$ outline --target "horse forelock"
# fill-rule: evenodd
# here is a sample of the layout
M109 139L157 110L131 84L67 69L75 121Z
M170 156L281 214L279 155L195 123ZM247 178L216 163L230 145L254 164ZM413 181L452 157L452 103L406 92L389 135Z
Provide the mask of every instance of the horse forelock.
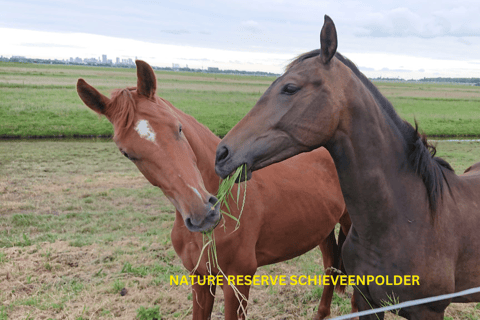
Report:
M115 90L112 94L111 101L106 111L106 114L114 126L115 134L116 138L122 138L127 131L133 126L134 118L136 110L136 103L132 94L132 91L136 90L135 86L128 88Z
M434 219L437 208L438 202L442 198L444 181L448 184L443 170L454 171L449 163L443 159L435 156L436 152L435 147L428 142L425 134L418 133L418 126L415 121L415 128L407 122L401 119L390 102L385 98L374 84L358 69L354 63L337 52L335 56L338 60L351 70L372 95L376 102L381 108L389 123L393 123L396 130L403 139L406 145L406 158L416 174L421 177L426 188L431 216ZM293 60L286 68L286 73L296 65L306 60L321 55L321 49L317 49L306 53L302 54Z
M183 120L185 115L177 109L168 101L157 96L151 99L149 99L141 95L136 92L137 87L127 87L129 88L113 90L110 102L106 109L105 114L114 126L115 133L115 137L119 139L123 138L130 128L134 126L135 115L138 114L152 125L155 123L162 123L157 119L162 119L167 115ZM139 99L144 99L154 103L147 106L149 107L140 107Z

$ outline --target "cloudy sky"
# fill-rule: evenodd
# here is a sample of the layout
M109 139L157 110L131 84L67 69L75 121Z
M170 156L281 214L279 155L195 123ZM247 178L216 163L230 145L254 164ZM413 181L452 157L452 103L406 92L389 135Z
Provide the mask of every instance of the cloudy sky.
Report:
M107 53L109 59L137 57L157 66L170 66L174 63L195 68L218 67L222 69L257 70L281 73L286 64L297 55L319 47L319 35L325 14L329 15L336 24L338 36L338 50L356 63L367 76L397 77L406 79L441 76L446 77L480 77L480 0L432 1L407 0L399 1L326 1L304 0L289 1L279 0L228 0L122 1L57 0L53 1L0 0L0 55L6 56L17 55L41 58L97 57Z

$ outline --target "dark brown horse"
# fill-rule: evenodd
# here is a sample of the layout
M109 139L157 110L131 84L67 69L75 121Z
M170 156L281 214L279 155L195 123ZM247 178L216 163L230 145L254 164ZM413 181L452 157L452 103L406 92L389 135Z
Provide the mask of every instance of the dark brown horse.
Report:
M151 67L143 61L137 61L137 87L117 90L110 100L80 78L77 84L77 91L84 103L96 112L104 115L113 123L115 132L114 140L122 154L133 161L149 182L160 188L176 208L176 217L171 236L174 248L188 271L194 270L203 246L202 234L197 231L206 231L216 226L220 219L219 208L214 206L217 200L213 195L217 192L220 183L214 169L215 151L220 139L192 117L183 113L167 101L156 96L156 77ZM318 246L322 249L324 268L338 266L338 253L333 230L337 222L341 221L343 232L347 233L350 225L333 161L327 151L322 148L315 152L303 155L261 171L248 183L246 201L239 228L234 233L236 222L225 216L225 228L219 227L214 230L219 264L225 275L254 275L258 267L294 258ZM216 287L196 283L192 286L193 294L193 319L210 319ZM232 287L224 283L223 288L225 299L225 319L236 319L243 316L239 300ZM316 318L321 319L329 315L334 286L330 285L325 287ZM207 255L204 254L195 274L208 275ZM239 292L248 298L250 285L236 285ZM239 211L234 203L229 203L233 215L238 217ZM213 268L211 272L218 275L219 269ZM242 305L246 309L246 300Z
M303 54L291 63L284 74L273 83L249 113L230 131L217 148L216 171L223 178L242 164L247 164L249 173L298 154L324 146L333 157L339 176L342 190L353 225L342 251L347 273L354 275L418 275L421 283L417 286L399 285L359 285L360 293L356 290L355 295L360 311L376 307L393 295L403 301L462 291L480 285L480 174L476 173L457 176L447 162L432 155L433 150L411 125L401 120L390 103L364 75L348 60L337 52L337 33L333 22L327 15L320 36L321 49ZM408 319L443 319L444 311L451 301L445 301L403 309L399 314ZM480 301L480 293L454 299L453 303ZM376 316L367 316L362 319L376 319Z

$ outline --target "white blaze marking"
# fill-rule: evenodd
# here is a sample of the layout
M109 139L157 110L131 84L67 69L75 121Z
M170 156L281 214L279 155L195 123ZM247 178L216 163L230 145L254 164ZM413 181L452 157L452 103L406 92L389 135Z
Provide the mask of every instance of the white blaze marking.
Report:
M154 131L147 120L139 120L136 125L135 130L136 130L140 137L150 141L154 143L156 143L155 139L156 135Z
M189 186L198 196L201 200L203 200L201 195L197 189L191 186Z

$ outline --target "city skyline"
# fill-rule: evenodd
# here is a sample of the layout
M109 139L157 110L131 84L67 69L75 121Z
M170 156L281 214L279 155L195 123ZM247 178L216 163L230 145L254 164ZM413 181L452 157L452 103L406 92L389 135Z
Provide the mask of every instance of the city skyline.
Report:
M21 56L13 56L9 58L0 55L0 61L4 61L39 64L56 64L98 66L105 66L125 68L135 68L137 64L130 58L121 60L117 57L114 64L112 59L107 59L108 55L103 55L97 59L95 58L88 58L82 59L78 57L60 60L58 59L32 59ZM381 77L370 77L371 80L376 81L410 82L417 83L437 83L480 86L480 77L426 77L419 79L395 77ZM272 73L263 71L253 71L226 69L221 69L217 67L195 68L190 68L186 63L184 67L177 63L172 63L170 67L161 67L153 65L151 66L157 70L197 72L220 73L227 74L246 75L269 76L280 76L281 74Z
M0 54L0 61L7 62L29 63L36 64L56 64L75 65L98 66L107 66L125 68L135 68L136 64L132 58L122 59L116 57L114 64L112 59L107 59L108 55L102 55L98 58L83 58L77 57L75 58L71 57L67 59L40 59L30 58L23 56L17 56L5 57ZM186 63L184 67L177 63L172 63L170 67L163 67L152 65L153 68L159 70L185 71L198 72L221 73L266 76L280 76L278 74L262 71L250 71L234 69L219 69L218 67L190 68ZM136 61L137 57L134 58Z
M7 59L12 60L43 60L62 61L67 63L88 64L107 64L116 65L135 66L135 60L137 60L137 57L133 58L121 59L117 56L114 63L112 59L107 59L108 55L103 55L97 58L93 57L89 58L71 57L65 59L47 58L31 58L24 56L19 56L13 55L9 58L2 55L0 55L0 60L7 58Z

